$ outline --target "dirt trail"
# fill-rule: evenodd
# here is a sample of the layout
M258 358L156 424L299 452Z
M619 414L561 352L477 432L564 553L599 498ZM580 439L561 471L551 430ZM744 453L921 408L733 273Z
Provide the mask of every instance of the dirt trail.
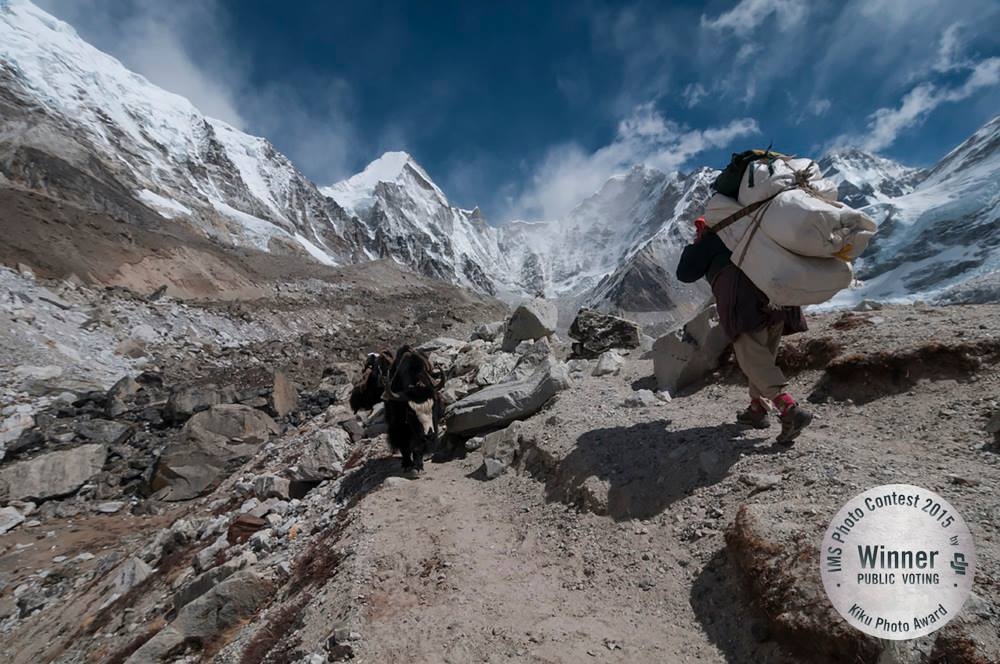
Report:
M745 577L728 553L724 534L743 504L777 505L790 520L819 536L844 501L868 487L894 482L915 483L941 493L960 509L976 540L981 563L971 607L994 604L998 577L996 524L1000 463L982 427L1000 385L1000 375L991 370L968 372L957 381L947 372L872 396L865 378L852 379L856 400L810 402L817 421L790 451L771 444L778 425L769 432L742 429L729 422L746 399L742 378L729 370L667 403L638 408L623 407L624 400L649 381L652 362L629 357L620 375L601 378L576 374L573 386L524 424L529 442L517 467L495 480L484 482L479 451L446 463L429 464L420 480L387 479L357 504L358 595L364 596L355 651L362 662L713 662L782 664L799 660L783 652L745 591ZM880 350L920 344L927 331L897 312L884 312ZM980 322L994 310L948 311L970 317L955 324L969 336L990 334ZM794 375L791 388L803 399L821 385L822 372L811 370ZM368 464L389 476L399 469L380 443L367 449ZM850 350L865 348L871 327L834 336ZM818 322L812 338L828 335L833 317Z
M365 534L358 550L372 574L358 594L366 596L360 628L364 640L359 652L360 661L463 662L585 662L723 661L725 657L700 628L690 593L698 569L665 523L637 522L612 523L608 518L575 511L559 503L547 502L543 486L529 477L511 474L496 482L484 482L478 472L479 456L471 453L467 458L430 466L421 480L390 479L358 505ZM747 662L786 662L771 646L754 644L745 629ZM707 601L723 602L739 589L722 586Z

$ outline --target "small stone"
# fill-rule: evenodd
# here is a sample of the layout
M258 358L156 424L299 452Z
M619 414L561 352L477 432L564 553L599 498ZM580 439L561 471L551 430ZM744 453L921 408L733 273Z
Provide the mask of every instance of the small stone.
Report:
M21 512L12 507L0 508L0 534L4 534L23 522L25 518Z
M662 403L651 390L645 389L640 389L625 399L624 406L630 408L655 406Z
M105 514L113 514L121 510L125 504L123 501L110 501L101 503L95 506L95 511Z
M289 498L290 483L287 479L271 475L259 476L254 479L254 492L258 499L266 499L274 497L285 499Z

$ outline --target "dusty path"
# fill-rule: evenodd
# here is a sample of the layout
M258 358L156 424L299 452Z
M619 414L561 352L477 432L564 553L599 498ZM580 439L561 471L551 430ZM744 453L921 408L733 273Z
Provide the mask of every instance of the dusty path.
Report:
M392 478L357 507L367 533L357 550L372 565L360 627L364 642L358 652L361 661L460 662L608 662L723 661L725 657L700 628L690 593L701 565L687 556L683 542L677 541L667 522L619 522L546 501L543 485L528 477L510 474L493 483L480 480L478 454L465 459L429 465L425 476L415 482ZM748 625L742 647L750 662L785 662L770 646L753 643ZM699 600L702 608L715 601L721 608L738 589L723 586Z
M981 562L972 606L995 603L998 573L996 529L1000 464L982 429L982 415L994 407L1000 375L990 370L952 375L948 366L909 364L915 382L910 389L893 394L863 378L853 385L856 399L812 404L816 423L791 451L774 448L768 432L741 429L728 423L746 398L740 377L725 377L666 403L643 408L623 408L623 401L652 374L652 362L629 358L619 377L576 376L573 387L525 424L532 437L528 460L494 481L483 481L479 452L446 463L430 464L420 480L387 479L358 503L357 548L361 605L356 652L363 662L675 662L784 663L798 660L781 653L766 622L753 608L723 536L743 504L777 505L790 520L819 536L841 503L862 490L883 483L908 482L938 491L960 509L976 540ZM919 344L926 329L914 327L904 313L881 324L881 349ZM868 330L829 332L823 320L812 336L831 334L849 346L863 348ZM794 377L791 388L804 398L816 388L821 373L809 370ZM368 449L369 463L395 473L398 467L379 442ZM956 329L989 335L976 319L956 322Z

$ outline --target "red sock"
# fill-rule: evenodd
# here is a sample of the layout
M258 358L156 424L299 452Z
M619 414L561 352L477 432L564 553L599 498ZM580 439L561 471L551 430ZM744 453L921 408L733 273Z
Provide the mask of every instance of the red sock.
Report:
M789 393L785 392L785 393L780 394L772 400L781 415L784 415L789 409L797 404L793 397Z
M758 397L751 398L750 409L760 413L765 413L769 410L767 405L762 399Z

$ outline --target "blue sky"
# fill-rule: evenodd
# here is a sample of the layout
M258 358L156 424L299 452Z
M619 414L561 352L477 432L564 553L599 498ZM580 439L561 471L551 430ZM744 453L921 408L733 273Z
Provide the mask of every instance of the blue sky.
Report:
M354 173L385 150L408 150L456 203L466 208L479 204L493 222L514 218L551 218L564 213L612 174L640 162L665 170L724 165L731 151L771 143L783 151L817 156L834 147L859 146L913 165L928 166L1000 111L1000 4L992 0L713 0L706 2L359 2L232 0L36 0L44 8L74 25L83 37L163 87L189 97L204 113L268 138L318 184L328 184Z

